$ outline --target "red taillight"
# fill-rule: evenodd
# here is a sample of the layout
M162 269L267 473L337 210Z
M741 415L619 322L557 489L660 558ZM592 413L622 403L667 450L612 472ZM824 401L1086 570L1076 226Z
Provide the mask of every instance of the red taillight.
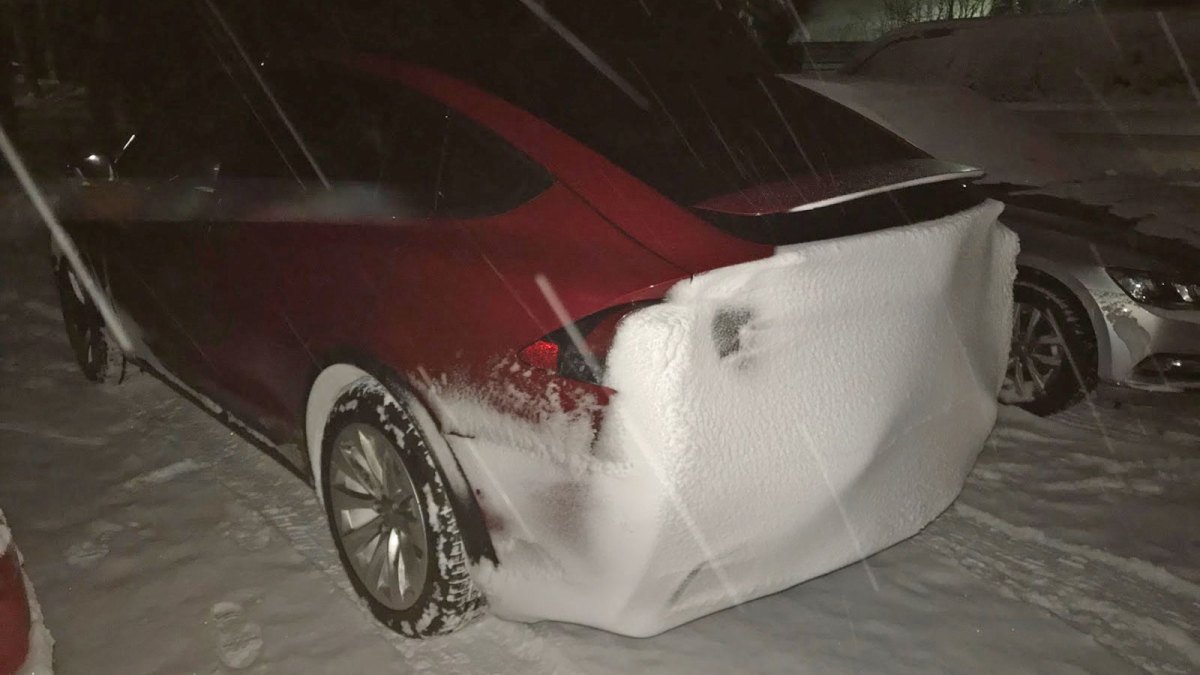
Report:
M543 338L529 345L519 353L519 357L528 365L549 370L557 370L558 366L560 349L559 345L547 339Z
M579 320L569 327L560 328L522 349L517 356L528 365L552 371L562 376L598 385L602 379L607 355L617 331L620 321L634 311L657 301L651 301L619 306L599 312Z

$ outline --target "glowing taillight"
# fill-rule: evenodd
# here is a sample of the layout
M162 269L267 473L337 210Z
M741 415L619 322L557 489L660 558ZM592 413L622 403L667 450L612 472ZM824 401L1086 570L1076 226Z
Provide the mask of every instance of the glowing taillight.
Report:
M549 370L557 370L560 350L560 345L547 339L540 339L523 349L519 354L520 359L528 365Z
M634 311L657 301L651 301L619 306L602 311L581 319L569 328L561 328L528 345L518 353L519 359L528 365L552 371L564 377L595 384L599 384L603 376L607 354L615 337L620 321Z

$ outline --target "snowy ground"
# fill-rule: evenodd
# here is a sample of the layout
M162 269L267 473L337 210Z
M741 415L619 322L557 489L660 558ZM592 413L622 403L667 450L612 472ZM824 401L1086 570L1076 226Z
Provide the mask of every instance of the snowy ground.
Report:
M957 504L915 538L857 565L642 641L563 624L521 625L488 617L454 636L414 643L380 629L354 598L327 536L321 512L308 486L155 379L145 375L115 389L92 386L77 373L70 359L44 255L35 242L0 238L0 496L56 640L57 673L342 673L907 672L1184 673L1200 671L1200 540L1193 520L1200 505L1200 399L1110 394L1050 422L1007 410Z

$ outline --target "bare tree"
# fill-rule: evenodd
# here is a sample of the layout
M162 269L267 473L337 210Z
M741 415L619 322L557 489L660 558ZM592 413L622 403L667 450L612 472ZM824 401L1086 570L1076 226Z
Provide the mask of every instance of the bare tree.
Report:
M986 16L993 8L993 0L883 0L882 21L892 28L915 22Z
M1057 12L1084 7L1095 8L1106 8L1123 6L1138 7L1145 4L1156 4L1145 0L994 0L991 15L1030 14Z

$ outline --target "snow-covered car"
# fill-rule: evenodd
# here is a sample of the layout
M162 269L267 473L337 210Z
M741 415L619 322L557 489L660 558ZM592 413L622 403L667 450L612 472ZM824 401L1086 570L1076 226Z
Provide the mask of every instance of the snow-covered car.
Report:
M1010 112L1058 134L1084 163L1102 171L1162 173L1174 169L1200 171L1200 122L1195 114L1195 73L1200 71L1200 13L1193 3L1176 2L1138 9L1127 3L1120 9L1099 8L1093 3L1078 3L1074 12L1028 14L914 23L886 34L859 51L841 70L842 75L913 84L947 84L967 88L1005 106Z
M1087 170L1072 158L1072 151L1046 132L968 90L948 85L919 85L840 75L823 77L789 76L797 84L846 105L937 157L982 167L989 173L980 190L1007 203L1002 221L1020 236L1011 354L1002 400L1042 415L1058 412L1082 400L1101 381L1120 386L1165 391L1200 389L1200 260L1200 231L1177 243L1147 234L1139 222L1110 213L1102 202L1116 193L1112 185L1090 179ZM1178 228L1178 237L1188 237L1187 228Z
M52 641L43 623L40 609L33 594L32 588L22 569L22 561L2 512L0 512L0 675L51 675L51 655Z
M152 369L280 455L317 487L344 566L355 588L382 622L410 636L454 631L487 604L502 618L571 621L642 637L830 571L913 535L953 500L994 422L1008 344L1016 236L996 222L1000 207L968 189L978 170L935 160L861 116L776 78L756 52L714 54L711 32L689 37L676 22L652 50L642 40L663 30L639 2L628 2L623 21L576 3L544 3L481 18L479 41L463 31L408 48L406 56L341 56L293 61L229 58L226 69L169 97L161 115L80 188L64 219L105 293L93 300L81 271L55 257L65 324L84 374L97 381L120 382L130 362ZM109 297L134 347L123 355L100 316Z

